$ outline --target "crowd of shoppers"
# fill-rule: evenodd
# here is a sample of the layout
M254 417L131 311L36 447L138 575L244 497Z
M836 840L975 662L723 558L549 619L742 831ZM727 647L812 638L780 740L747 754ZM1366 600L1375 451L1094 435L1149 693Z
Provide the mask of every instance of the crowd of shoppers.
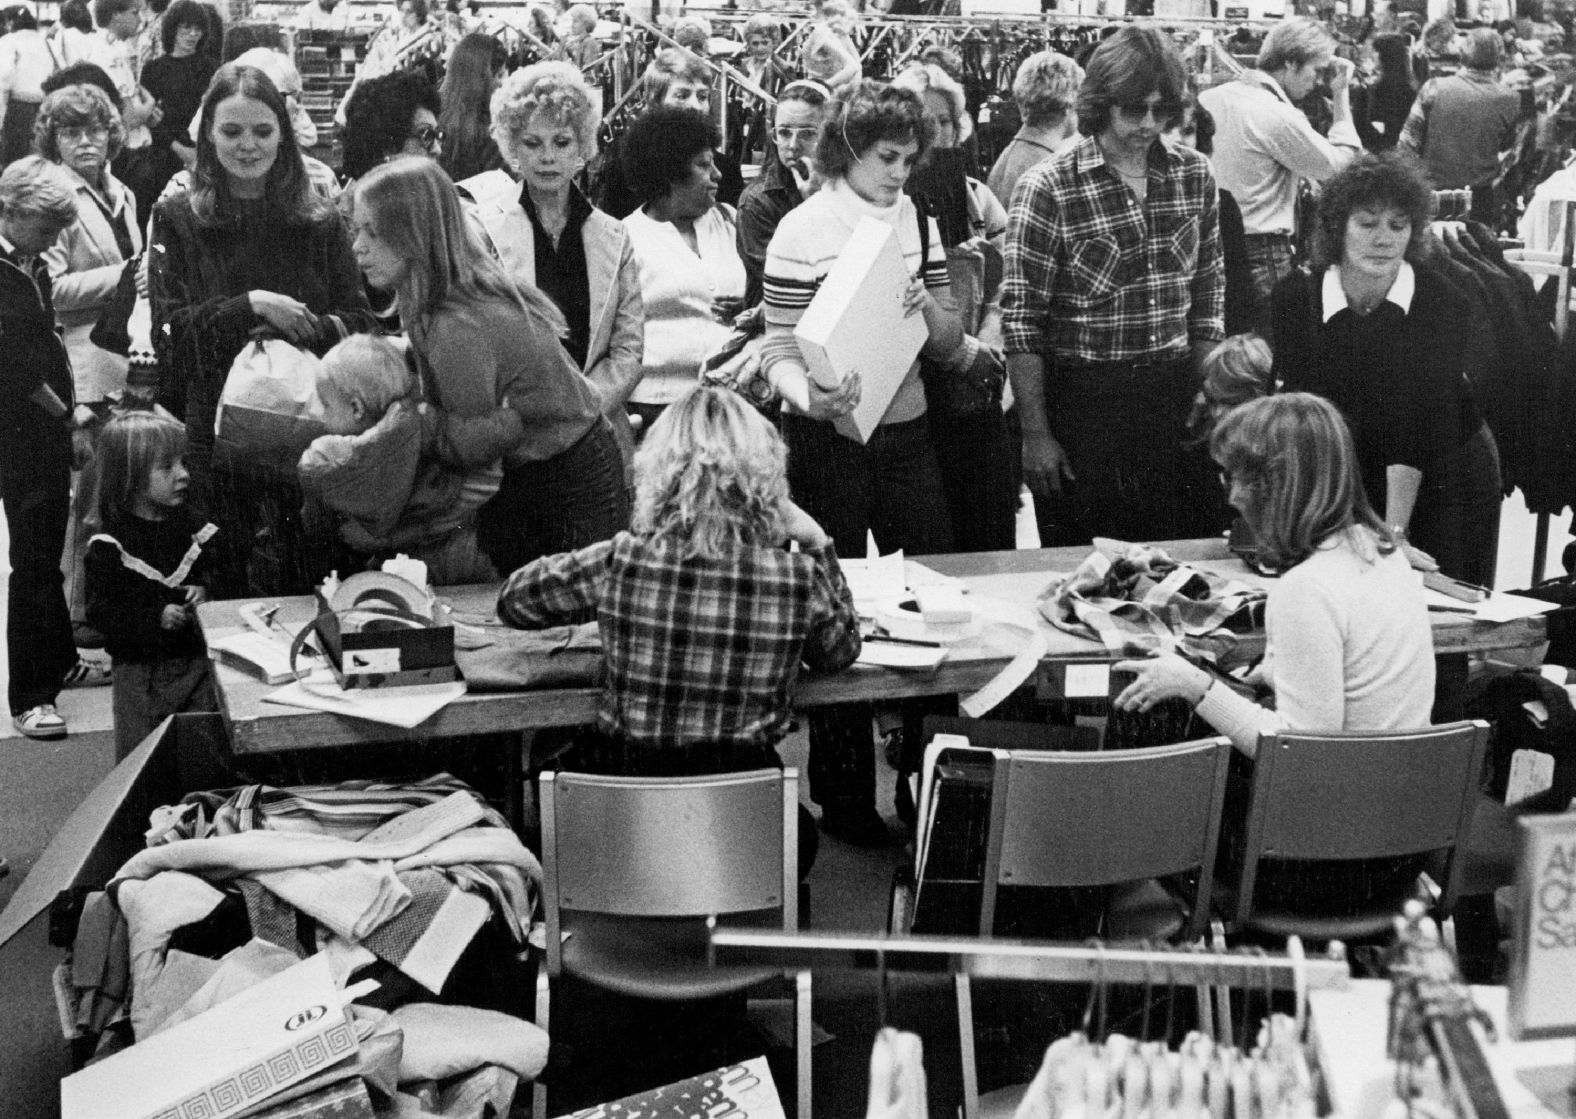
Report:
M758 178L741 193L735 140L715 127L706 31L655 53L626 126L600 145L594 9L568 8L558 58L515 70L486 33L460 40L439 89L423 60L434 35L424 0L401 0L399 25L343 104L343 182L329 181L302 149L298 88L281 54L216 66L211 23L192 0L175 0L161 15L158 57L135 60L125 0L98 0L109 90L73 83L42 100L33 130L40 158L18 159L0 180L0 314L33 349L25 369L6 356L0 484L12 535L12 718L26 735L59 737L58 687L84 680L59 579L72 473L127 386L127 360L89 337L129 278L144 272L161 407L175 417L118 458L117 540L168 560L200 534L202 595L301 594L346 557L347 534L304 517L300 479L226 456L213 431L227 372L260 333L319 354L380 327L404 334L412 376L354 392L355 364L335 358L331 396L356 415L351 438L418 416L422 462L454 479L452 567L509 579L503 613L521 625L597 616L616 674L589 757L652 773L651 749L760 761L786 732L785 697L801 658L826 671L848 663L847 594L835 558L877 546L914 555L1012 546L1021 488L1032 491L1043 544L1213 536L1224 528L1224 494L1190 424L1207 361L1228 332L1256 329L1266 339L1229 348L1274 364L1261 385L1317 395L1276 398L1239 424L1224 406L1211 412L1214 460L1231 475L1231 502L1266 529L1326 589L1363 564L1434 566L1473 582L1491 579L1500 478L1494 441L1464 362L1469 315L1429 265L1427 177L1505 119L1491 76L1501 56L1472 37L1464 75L1414 88L1409 47L1377 43L1381 74L1354 113L1351 68L1322 24L1289 18L1266 36L1254 70L1199 94L1164 31L1127 25L1078 62L1046 51L1024 61L1012 89L1022 124L989 170L976 165L968 95L940 52L883 82L862 77L856 24L840 0L820 5L795 78L768 20L750 20L745 76L775 99ZM872 433L856 439L846 421L866 390L858 370L818 381L794 330L858 225L889 226L911 280L895 295L925 340ZM721 569L755 572L765 589L727 591L744 611L798 595L792 642L756 663L706 718L652 703L652 689L727 675L667 645L661 684L630 640L676 642L716 602L672 595L667 579L722 580ZM887 839L874 797L874 728L905 744L921 711L863 705L811 713L810 783L826 832L860 844ZM1276 424L1295 424L1313 469L1344 472L1327 521L1287 528L1252 479L1277 473L1252 455ZM148 135L136 170L157 180L151 217L113 170L140 130ZM191 650L178 609L166 636L113 629L111 651ZM1322 183L1311 257L1299 256L1298 188ZM709 381L724 350L767 423ZM1297 105L1322 85L1333 123L1321 133ZM1378 729L1358 702L1331 728L1309 712L1309 729ZM113 551L98 550L99 585L126 583ZM763 615L719 638L754 649ZM94 598L91 571L85 598L108 625L115 589ZM112 499L82 483L80 521ZM766 554L789 539L806 555L786 567ZM1178 670L1134 698L1196 683ZM336 5L313 0L303 18L332 24ZM750 484L730 492L723 463L736 461ZM1259 715L1220 708L1221 722L1247 726ZM1357 156L1364 137L1402 153Z

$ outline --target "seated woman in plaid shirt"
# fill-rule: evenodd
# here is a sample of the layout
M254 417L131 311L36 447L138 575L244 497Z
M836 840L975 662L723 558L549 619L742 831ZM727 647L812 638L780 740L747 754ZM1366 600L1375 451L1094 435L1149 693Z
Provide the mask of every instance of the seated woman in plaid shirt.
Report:
M578 551L540 558L515 572L500 591L498 614L519 629L597 620L608 667L596 734L578 742L563 758L564 769L647 776L713 774L782 765L774 747L788 732L793 688L802 663L815 671L837 671L853 663L861 649L857 615L830 538L814 520L789 499L784 440L744 399L725 389L702 387L670 406L653 426L635 457L636 501L632 530Z

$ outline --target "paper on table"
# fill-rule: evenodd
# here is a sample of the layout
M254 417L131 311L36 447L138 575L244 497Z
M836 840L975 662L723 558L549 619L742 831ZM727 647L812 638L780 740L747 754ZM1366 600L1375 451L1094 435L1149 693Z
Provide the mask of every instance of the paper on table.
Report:
M859 613L871 617L875 603L896 601L907 594L903 551L898 550L886 556L880 556L872 534L867 533L867 552L865 558L840 559L840 564Z
M871 640L865 640L856 663L904 670L930 670L935 668L946 658L947 650L945 646L928 646L890 643Z
M1014 691L1030 678L1049 651L1048 643L1038 629L1037 620L1028 620L1023 608L982 596L974 596L973 601L976 612L981 617L1007 627L1023 637L1024 644L1009 662L983 687L960 701L960 710L966 717L979 718L1000 704Z
M342 689L329 671L324 669L313 673L305 679L262 697L264 702L340 714L409 729L417 726L466 692L464 681L440 684L347 690Z
M1444 607L1453 613L1459 613L1461 617L1482 621L1500 623L1536 616L1556 609L1556 604L1521 596L1495 592L1481 602L1470 604L1435 591L1425 589L1425 597L1428 605Z

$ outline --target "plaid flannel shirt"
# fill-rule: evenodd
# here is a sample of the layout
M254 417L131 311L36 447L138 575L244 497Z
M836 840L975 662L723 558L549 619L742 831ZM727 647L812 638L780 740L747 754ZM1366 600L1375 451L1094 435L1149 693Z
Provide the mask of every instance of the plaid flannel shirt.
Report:
M1006 242L1006 273L1002 299L1004 333L1007 353L1028 353L1087 362L1160 361L1186 356L1191 341L1223 339L1224 277L1219 236L1217 187L1207 161L1197 153L1156 142L1149 153L1147 196L1141 204L1107 165L1095 139L1086 137L1073 148L1034 167L1021 178L1012 196Z
M685 557L674 541L625 533L578 551L538 559L510 576L499 595L498 615L511 626L537 628L596 618L607 662L607 682L599 703L599 728L635 749L683 750L686 746L774 746L787 733L793 689L801 662L816 670L835 671L852 664L861 649L857 615L833 546L793 554L779 548L754 548L720 559Z

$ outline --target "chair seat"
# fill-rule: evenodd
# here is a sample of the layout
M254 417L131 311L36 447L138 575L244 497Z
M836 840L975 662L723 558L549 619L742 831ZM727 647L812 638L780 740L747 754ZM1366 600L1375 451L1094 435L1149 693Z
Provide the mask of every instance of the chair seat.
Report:
M1106 909L1107 938L1116 941L1161 940L1173 938L1184 926L1184 913L1177 900L1154 878L1113 887Z
M1398 901L1394 906L1377 908L1352 915L1334 916L1320 916L1256 909L1245 926L1249 929L1279 937L1297 936L1306 941L1327 942L1332 940L1353 941L1384 934L1393 928L1394 920L1402 904Z
M655 919L577 915L562 949L562 970L597 986L630 997L659 1000L686 1001L710 998L750 987L782 974L769 968L714 968L707 965L707 936L705 920Z

